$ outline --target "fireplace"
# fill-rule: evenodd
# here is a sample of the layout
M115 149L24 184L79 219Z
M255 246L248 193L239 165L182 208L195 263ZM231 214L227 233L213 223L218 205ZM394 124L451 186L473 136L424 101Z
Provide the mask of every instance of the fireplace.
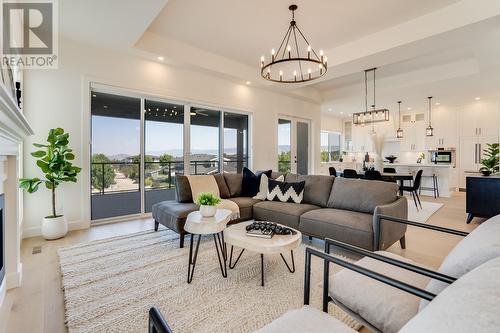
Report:
M0 193L0 285L3 280L5 275L5 229L4 222L5 224L4 217L4 195Z

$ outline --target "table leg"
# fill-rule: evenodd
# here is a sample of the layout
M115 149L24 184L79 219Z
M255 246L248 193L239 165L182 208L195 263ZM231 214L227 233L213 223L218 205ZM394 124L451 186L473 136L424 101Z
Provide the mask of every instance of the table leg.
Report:
M280 253L280 255L282 259L290 273L294 273L295 272L295 268L294 257L293 250L290 251L291 255L292 267L290 267L283 255L283 254Z
M262 254L260 254L261 258L261 286L264 286L264 255Z
M399 195L402 196L403 196L403 192L402 187L404 183L404 180L400 179L402 180L399 180L399 187L400 185L399 190Z
M187 282L190 283L192 281L198 253L199 245L200 245L201 235L198 235L197 243L195 248L194 257L193 256L193 246L194 236L195 235L191 234L190 245L189 256L188 271Z
M214 241L217 254L220 267L222 275L225 279L227 276L226 255L225 256L223 246L221 241L221 237L219 233L216 234L213 234ZM222 260L221 258L222 255Z
M229 262L229 268L232 269L234 268L239 260L245 249L242 249L233 265L233 262L232 264L233 250L234 246L231 246Z

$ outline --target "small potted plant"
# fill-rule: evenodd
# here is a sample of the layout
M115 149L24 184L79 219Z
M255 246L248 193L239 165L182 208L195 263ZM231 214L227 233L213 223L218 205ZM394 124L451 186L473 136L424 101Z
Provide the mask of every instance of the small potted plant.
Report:
M200 214L204 217L211 217L215 215L216 211L216 205L218 205L221 201L221 199L214 195L214 194L206 192L207 193L200 193L196 201L197 204L200 205Z
M69 140L69 134L64 132L63 128L56 128L49 131L47 140L47 144L32 144L36 147L41 149L31 153L33 157L37 158L36 164L44 174L44 180L37 177L33 178L23 178L19 180L20 187L27 190L29 194L37 191L42 183L52 192L52 213L42 219L42 236L47 240L60 238L66 235L67 231L67 222L64 216L56 213L56 198L55 191L58 186L65 182L77 182L77 175L82 169L70 163L75 157L71 149L68 148Z
M492 144L487 144L488 148L483 150L485 158L481 159L481 165L480 171L486 176L499 172L499 143L494 143Z

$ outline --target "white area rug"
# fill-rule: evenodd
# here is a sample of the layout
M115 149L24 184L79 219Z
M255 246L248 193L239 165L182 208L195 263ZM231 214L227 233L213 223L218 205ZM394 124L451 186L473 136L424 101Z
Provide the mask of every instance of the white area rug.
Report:
M422 207L421 210L419 205L418 212L413 200L412 197L407 197L408 201L408 220L423 223L428 222L426 221L444 205L440 203L421 201Z
M212 238L208 238L201 244L192 284L186 282L188 256L188 248L178 249L178 236L169 230L161 230L157 232L150 231L81 244L59 249L60 262L66 309L66 323L70 333L79 332L147 332L148 309L153 305L159 308L175 332L250 332L264 326L290 309L299 308L303 305L304 245L295 253L296 273L290 274L279 256L265 256L266 287L260 287L260 256L246 250L234 270L229 270L227 279L222 278ZM321 309L321 296L322 264L317 258L313 258L311 304ZM334 305L330 303L330 313L356 329L361 326Z

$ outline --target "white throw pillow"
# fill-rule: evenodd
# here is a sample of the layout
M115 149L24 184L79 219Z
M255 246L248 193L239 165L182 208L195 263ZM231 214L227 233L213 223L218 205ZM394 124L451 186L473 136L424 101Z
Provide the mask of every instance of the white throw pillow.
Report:
M457 278L459 278L468 272L493 258L500 257L500 214L485 221L467 236L457 244L444 260L439 269L438 272ZM426 290L437 295L446 288L448 284L435 280L431 280L427 286ZM420 304L419 312L429 303L423 299Z
M264 174L262 174L261 177L259 187L259 191L253 198L253 199L262 200L266 200L268 192L268 184L269 178ZM284 181L284 175L281 175L274 180L282 182Z

